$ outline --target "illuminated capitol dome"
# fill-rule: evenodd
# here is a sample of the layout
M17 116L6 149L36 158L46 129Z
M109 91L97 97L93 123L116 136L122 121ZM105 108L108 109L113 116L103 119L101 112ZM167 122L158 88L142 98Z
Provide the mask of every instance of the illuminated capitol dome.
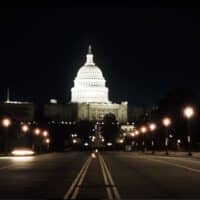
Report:
M93 60L93 55L91 51L91 47L90 45L88 49L88 53L86 56L86 61L84 65L80 68L74 81L74 86L71 90L71 102L74 103L104 103L102 104L110 103L108 99L108 89L105 85L105 80L102 73L101 69L97 66L95 64Z

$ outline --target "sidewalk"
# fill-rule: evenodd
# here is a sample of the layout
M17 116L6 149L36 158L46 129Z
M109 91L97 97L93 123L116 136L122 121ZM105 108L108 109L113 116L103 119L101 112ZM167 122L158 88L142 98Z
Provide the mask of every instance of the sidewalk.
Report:
M200 152L192 152L192 156L188 156L188 152L184 151L185 152L181 151L168 151L169 155L167 156L172 157L184 157L193 158L200 159ZM165 151L156 151L154 152L156 153L152 154L152 151L146 151L145 154L156 155L161 156L166 156L165 153Z

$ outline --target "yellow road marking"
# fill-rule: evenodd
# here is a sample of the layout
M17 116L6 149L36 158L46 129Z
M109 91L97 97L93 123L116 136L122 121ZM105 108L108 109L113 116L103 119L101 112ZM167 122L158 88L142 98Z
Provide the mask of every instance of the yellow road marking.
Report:
M99 160L102 171L103 176L106 187L107 195L108 195L108 199L111 200L113 199L111 189L109 185L108 179L106 175L105 169L103 165L103 162L100 156L99 155Z
M77 196L78 194L76 190L75 190L77 186L77 183L79 183L82 176L84 175L84 177L83 177L84 179L87 170L91 161L91 157L89 157L83 165L77 176L76 176L69 189L65 194L64 196L64 200L69 199L70 196L73 195L71 196L75 195ZM75 194L73 193L76 192Z
M120 195L117 189L116 184L115 184L110 172L107 166L105 161L101 155L100 154L100 159L102 163L102 165L105 171L104 170L105 174L102 176L106 176L107 174L107 178L108 182L105 181L105 184L109 186L110 184L110 188L114 195L111 199L117 199L117 200L121 199L120 196ZM109 195L108 193L108 197L110 197ZM103 170L102 171L103 173Z

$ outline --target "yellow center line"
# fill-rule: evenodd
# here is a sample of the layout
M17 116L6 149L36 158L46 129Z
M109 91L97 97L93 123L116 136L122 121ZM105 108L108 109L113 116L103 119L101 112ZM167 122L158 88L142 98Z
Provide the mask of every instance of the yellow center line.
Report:
M77 176L76 176L69 189L65 194L63 199L65 199L63 200L69 199L70 196L73 195L73 192L76 188L77 183L79 183L79 181L82 176L83 175L87 172L84 173L85 170L86 172L88 168L91 161L91 157L89 157L85 162L82 167ZM76 191L77 195L78 195L78 194Z
M106 189L108 197L109 200L112 200L113 198L110 186L109 185L108 179L106 175L105 168L104 168L102 159L99 155L99 160L102 171L103 176L106 187Z
M77 185L72 195L71 199L76 199L76 198L78 195L80 188L80 187L82 184L85 177L87 171L90 165L92 158L90 158L86 166L84 171L81 176Z
M105 161L101 155L100 156L100 160L102 161L102 165L105 171L105 177L107 174L108 186L110 185L110 187L114 195L115 196L111 198L113 199L117 199L117 200L121 199L120 195L117 189L116 184L115 184L110 172ZM107 184L105 181L106 185L107 185ZM103 170L102 171L103 173Z

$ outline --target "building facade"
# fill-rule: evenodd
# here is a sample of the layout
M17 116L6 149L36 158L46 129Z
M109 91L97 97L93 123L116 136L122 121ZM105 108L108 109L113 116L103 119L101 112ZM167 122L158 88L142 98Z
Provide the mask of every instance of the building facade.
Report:
M126 122L128 116L127 112L128 106L127 102L121 102L120 104L112 103L109 99L109 90L106 86L106 81L100 68L94 63L93 56L91 49L90 45L86 57L86 61L84 65L79 68L77 75L74 80L74 85L71 89L71 98L70 103L64 105L54 104L51 103L44 106L44 114L47 119L52 120L60 120L79 121L83 120L96 121L103 120L105 115L111 113L115 115L117 121L122 122Z
M79 69L74 81L74 86L71 90L71 104L76 104L76 114L77 120L88 120L95 121L102 120L106 114L111 113L115 115L117 121L122 122L127 122L127 116L128 102L121 102L121 104L113 103L109 100L109 90L106 86L106 81L100 68L94 63L93 56L91 49L91 46L89 46L88 53L86 56L86 61L84 65Z

